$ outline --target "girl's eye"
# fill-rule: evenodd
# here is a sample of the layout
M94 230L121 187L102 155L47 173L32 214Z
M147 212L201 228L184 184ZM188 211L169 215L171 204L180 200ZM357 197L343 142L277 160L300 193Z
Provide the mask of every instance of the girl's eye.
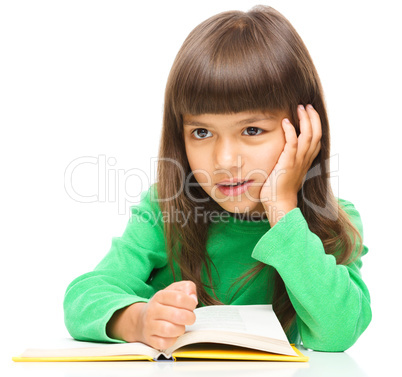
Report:
M255 127L249 127L245 130L250 130L248 129L254 130L250 136L255 136L260 134L264 131L262 129ZM260 133L256 134L255 133L257 129L258 132L258 130L262 131Z
M197 135L197 131L202 130L200 131L204 131L200 133L202 134L206 134L204 133L209 132L208 130L200 128L196 129L192 132L195 136L197 140L198 139L205 139L205 137L202 137L200 138L196 136Z
M262 129L255 127L249 127L245 130L254 130L252 131L251 131L251 135L246 135L249 136L255 136L260 135L263 131ZM195 135L196 139L204 139L207 137L197 137L197 133L198 131L202 131L201 134L204 134L209 132L208 130L200 128L196 129L192 132ZM262 131L258 133L257 133L258 131Z

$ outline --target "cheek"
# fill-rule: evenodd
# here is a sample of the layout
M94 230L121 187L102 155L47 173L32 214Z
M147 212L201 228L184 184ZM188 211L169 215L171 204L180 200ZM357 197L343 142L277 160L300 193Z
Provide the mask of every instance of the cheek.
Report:
M266 144L260 148L253 150L252 162L253 166L257 169L262 170L269 175L272 171L276 164L283 150L285 142L279 139L277 142Z
M192 152L186 149L187 158L190 168L193 172L194 177L198 183L210 183L211 181L211 175L206 168L206 164L207 162L205 158L203 159L200 155L200 153L190 153Z
M199 155L192 153L187 153L187 159L191 169L193 171L201 168L202 164L202 160L199 157Z
M191 148L189 148L188 149L187 144L185 144L185 149L188 163L189 163L191 169L193 170L197 169L197 155L194 153L192 153Z
M255 151L254 150L253 159L256 161L260 161L260 164L268 165L275 164L277 161L279 157L281 150L278 148L270 148L268 149L264 148L266 149Z

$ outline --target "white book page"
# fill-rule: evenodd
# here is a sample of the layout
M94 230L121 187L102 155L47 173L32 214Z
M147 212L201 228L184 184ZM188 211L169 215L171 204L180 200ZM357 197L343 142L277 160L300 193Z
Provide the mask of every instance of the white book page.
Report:
M281 340L289 342L273 310L271 305L216 305L208 306L195 309L196 321L193 325L186 326L186 332L203 330L228 331L239 333L244 333Z
M108 343L86 342L65 338L67 339L61 339L44 342L39 341L31 347L25 350L20 356L25 357L64 357L87 356L106 356L129 355L147 355L154 358L160 352L142 343Z

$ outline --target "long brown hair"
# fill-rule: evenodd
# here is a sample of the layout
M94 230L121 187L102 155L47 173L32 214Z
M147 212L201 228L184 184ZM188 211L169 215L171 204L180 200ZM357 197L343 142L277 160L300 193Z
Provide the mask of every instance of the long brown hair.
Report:
M284 110L289 114L298 136L300 132L297 114L297 105L311 103L320 116L322 125L321 149L311 166L306 180L298 194L298 205L312 232L320 238L327 254L333 254L339 264L348 263L361 252L363 246L361 236L339 205L328 183L329 174L330 142L329 126L320 79L305 44L287 19L273 8L259 5L247 12L237 11L223 12L207 19L190 32L178 53L171 69L166 86L161 142L159 151L157 192L160 208L166 215L178 211L189 217L185 228L173 221L164 222L166 246L172 271L174 260L180 268L181 279L195 281L199 302L204 305L221 304L215 294L211 274L211 261L206 250L210 221L198 221L192 216L195 206L202 206L205 211L222 211L221 207L198 185L192 174L186 155L183 131L183 114L197 115L206 113L225 114L249 111ZM273 302L273 307L286 332L295 320L295 311L290 301L280 275L276 272ZM238 279L236 283L243 280L242 287L267 266L257 261L254 267ZM201 279L203 269L207 272L208 282ZM360 238L360 248L358 253L353 253L357 243Z

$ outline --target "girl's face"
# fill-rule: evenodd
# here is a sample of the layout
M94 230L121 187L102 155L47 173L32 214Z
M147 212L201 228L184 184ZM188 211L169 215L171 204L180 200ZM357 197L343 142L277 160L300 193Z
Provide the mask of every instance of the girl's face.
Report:
M197 115L183 114L184 137L186 152L190 167L196 180L207 194L211 197L225 210L234 213L264 214L264 208L259 198L262 186L274 168L285 146L285 136L281 124L283 119L290 116L283 111L269 112L252 112L247 111L233 114L207 114ZM218 184L227 179L237 179L242 181L250 181L246 191L238 194L228 193L228 189L221 190Z

